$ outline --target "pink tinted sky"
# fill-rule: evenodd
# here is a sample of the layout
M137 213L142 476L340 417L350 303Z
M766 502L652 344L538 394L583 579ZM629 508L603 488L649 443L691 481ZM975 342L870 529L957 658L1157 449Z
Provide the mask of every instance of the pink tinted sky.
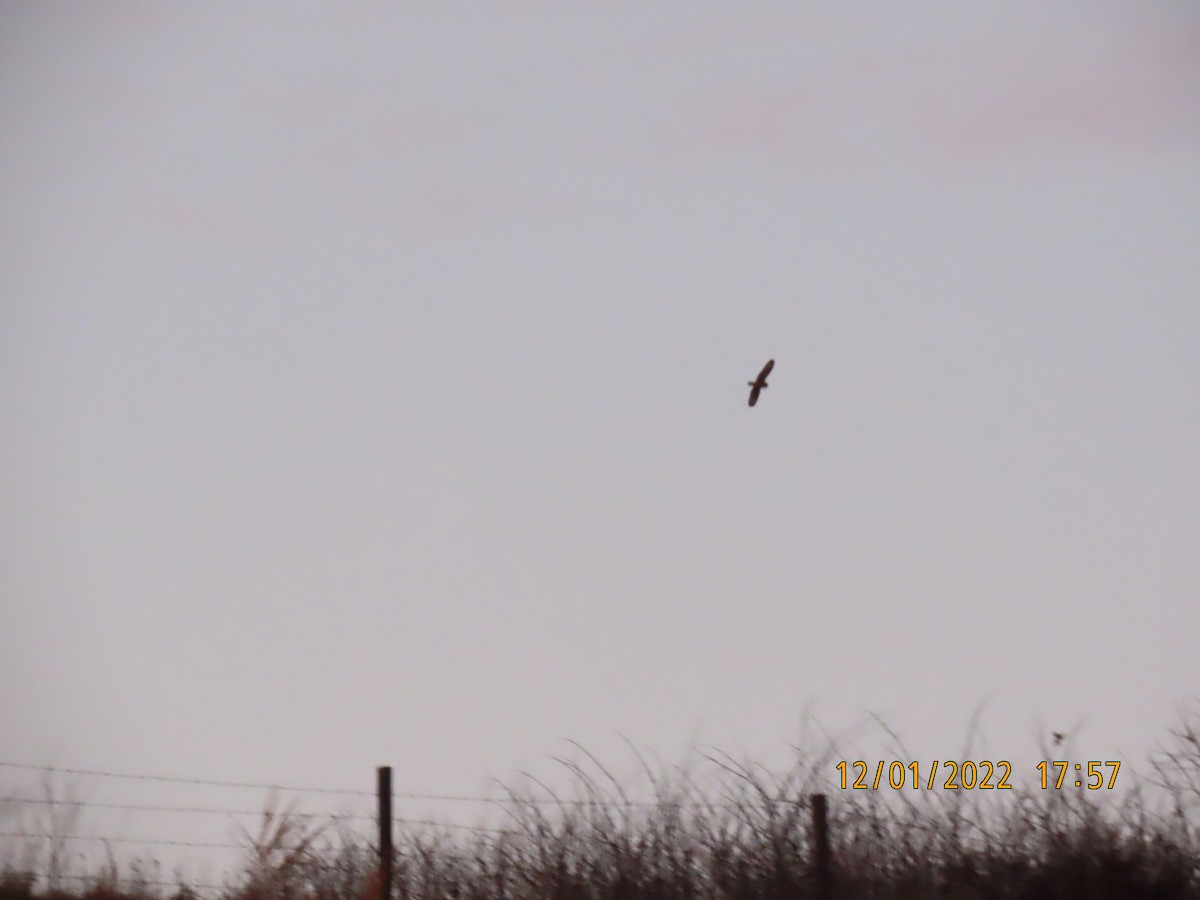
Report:
M751 89L717 88L717 97L699 101L693 115L698 122L692 133L702 140L754 146L795 159L819 158L838 167L873 164L880 154L907 153L940 165L970 166L1047 153L1086 159L1193 151L1200 126L1200 23L1150 14L1123 21L1085 16L1066 33L1060 29L978 29L950 43L939 34L919 34L907 40L863 47L841 38L847 47L835 55L813 55L799 71L787 72ZM741 33L736 28L723 48L757 40L781 42L799 39L807 30L794 22L784 21ZM717 31L675 47L680 61L689 53L722 51Z
M0 584L8 605L0 641L0 759L219 778L362 785L378 762L402 763L405 790L477 794L520 768L544 770L565 736L619 756L619 732L673 761L693 737L770 762L785 758L806 700L832 729L882 711L925 757L956 752L972 708L987 695L995 755L1031 754L1030 722L1086 722L1081 753L1142 752L1197 683L1200 505L1195 286L1200 280L1197 15L1187 4L955 3L731 6L674 0L660 5L536 4L465 12L398 5L9 5L0 52ZM769 355L779 359L769 392L751 413L743 387Z

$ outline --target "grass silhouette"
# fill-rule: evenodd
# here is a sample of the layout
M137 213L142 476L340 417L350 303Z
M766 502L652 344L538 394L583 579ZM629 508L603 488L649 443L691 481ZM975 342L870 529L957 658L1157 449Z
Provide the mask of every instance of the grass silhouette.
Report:
M599 760L578 746L582 761L559 759L568 787L557 790L531 777L505 790L503 827L456 833L432 826L404 826L395 834L394 898L554 898L558 900L820 897L814 871L808 797L827 784L838 754L831 741L817 754L798 753L793 767L778 773L713 750L682 766L653 764L631 747L650 796L636 795ZM1152 756L1152 775L1122 793L1043 790L1023 784L1013 791L827 791L834 876L831 898L881 898L1141 900L1200 897L1200 702L1195 702ZM256 833L243 832L244 868L219 893L226 900L375 900L379 895L377 852L369 839L336 821L320 822L298 815L271 797ZM0 877L0 900L191 900L214 895L155 878L151 864L135 863L122 874L113 860L69 893L60 887L42 889L29 853L22 864L10 860ZM1046 759L1063 758L1062 746L1045 746Z

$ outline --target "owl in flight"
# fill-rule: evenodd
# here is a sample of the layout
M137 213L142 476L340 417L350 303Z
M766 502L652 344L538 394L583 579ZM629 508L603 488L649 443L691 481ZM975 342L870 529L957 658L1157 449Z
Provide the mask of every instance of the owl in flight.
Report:
M772 358L765 365L757 377L755 381L747 383L752 389L749 396L749 407L755 406L759 396L760 391L768 386L766 379L774 367L775 362Z

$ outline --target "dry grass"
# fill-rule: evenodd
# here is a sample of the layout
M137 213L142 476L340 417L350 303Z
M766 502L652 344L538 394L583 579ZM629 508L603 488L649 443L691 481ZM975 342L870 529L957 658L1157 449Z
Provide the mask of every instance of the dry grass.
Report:
M396 836L394 898L606 900L817 897L807 797L823 784L837 754L829 741L815 754L797 748L796 765L780 774L717 752L701 756L687 767L654 765L634 750L641 773L638 795L581 747L579 760L560 759L569 786L559 792L531 778L506 791L504 828L455 835L434 827L402 831ZM829 804L835 899L1032 900L1160 900L1200 897L1200 704L1195 704L1156 753L1153 777L1117 798L1084 791L937 792L833 792ZM245 861L241 875L222 893L223 900L375 900L380 894L375 850L366 838L330 823L316 825L271 799L256 834L244 833ZM11 864L0 877L0 900L196 900L186 885L163 892L135 872L120 876L112 861L79 892L37 891L29 868ZM893 734L896 754L905 752Z

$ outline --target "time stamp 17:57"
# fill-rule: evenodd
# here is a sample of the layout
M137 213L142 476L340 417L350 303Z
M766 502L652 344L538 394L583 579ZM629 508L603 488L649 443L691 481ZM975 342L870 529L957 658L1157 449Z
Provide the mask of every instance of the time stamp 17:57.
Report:
M948 790L1011 790L1012 765L1009 761L935 760L925 765L919 762L879 761L873 768L863 760L851 762L843 760L836 764L842 789L862 790L940 788ZM1041 790L1060 789L1071 786L1096 790L1114 788L1121 764L1115 760L1072 763L1066 760L1042 760L1035 767L1039 773Z

